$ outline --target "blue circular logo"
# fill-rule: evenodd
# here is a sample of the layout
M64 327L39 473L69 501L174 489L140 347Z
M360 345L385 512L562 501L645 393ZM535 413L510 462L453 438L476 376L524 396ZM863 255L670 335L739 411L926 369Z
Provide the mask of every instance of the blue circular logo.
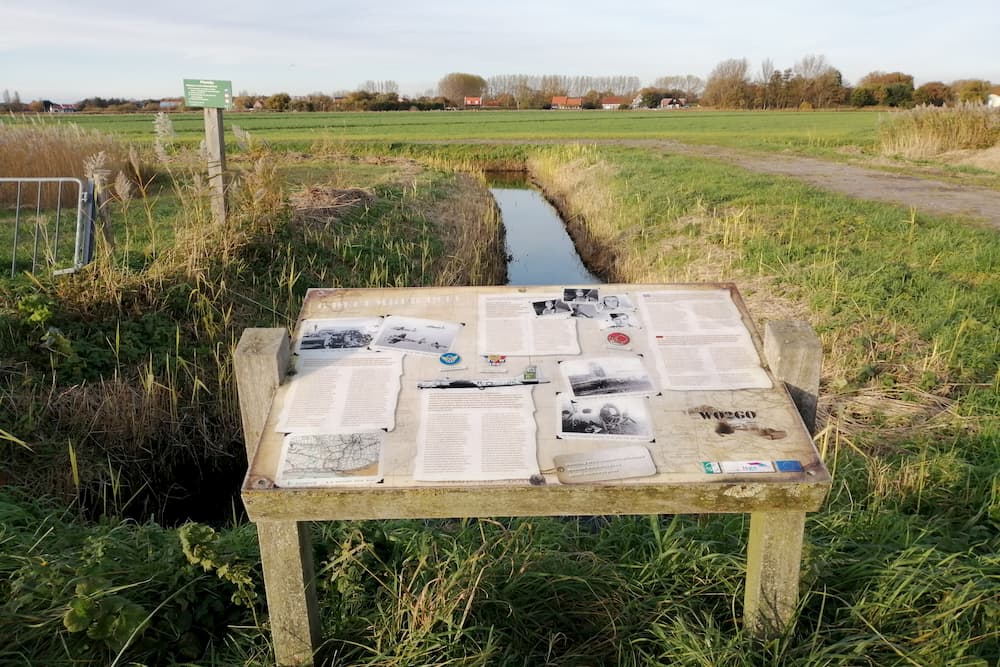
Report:
M449 352L440 355L439 359L442 364L449 366L453 366L457 364L461 361L461 357L457 353Z

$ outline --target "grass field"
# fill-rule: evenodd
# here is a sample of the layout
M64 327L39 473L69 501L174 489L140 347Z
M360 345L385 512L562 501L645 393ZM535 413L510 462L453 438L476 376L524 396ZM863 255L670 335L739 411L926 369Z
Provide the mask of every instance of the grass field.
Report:
M679 111L618 112L586 111L317 113L224 113L226 127L236 124L263 139L284 145L307 147L317 140L390 142L452 140L523 140L652 138L775 150L790 148L799 150L826 149L847 145L870 146L881 114L869 112L727 112L683 110ZM48 118L46 122L67 122L134 140L151 140L151 116L147 114L122 115L77 115ZM171 114L179 138L196 142L203 137L201 112Z
M607 279L630 281L734 280L758 318L806 318L821 334L825 357L817 446L835 480L826 506L807 520L802 599L792 629L770 641L755 640L742 630L742 592L747 524L741 515L357 523L313 527L326 655L345 665L775 665L989 667L1000 662L1000 239L996 232L887 205L875 205L711 160L619 146L529 146L529 138L572 138L677 123L691 140L772 149L818 146L809 122L829 122L814 132L831 146L871 137L875 114L626 114L590 115L515 114L242 115L234 121L286 146L310 146L309 156L281 151L234 155L233 168L241 174L226 229L211 226L193 174L157 175L151 227L142 200L113 203L118 248L76 277L5 281L0 304L0 556L0 665L140 664L265 665L271 660L256 535L224 493L185 504L179 484L187 476L214 488L238 485L242 450L231 369L232 347L244 326L284 326L294 318L306 287L485 283L499 278L487 260L500 254L488 204L474 178L451 170L487 165L527 168L570 219L583 257ZM295 205L304 185L357 197L332 218ZM330 129L252 127L259 122L342 122L362 142L346 143ZM485 131L484 117L506 144L411 145ZM201 509L210 525L162 526ZM137 117L86 117L113 132L114 123L140 123ZM200 118L175 123L192 141L200 132ZM473 237L457 248L446 245L464 230ZM597 125L570 129L587 117Z

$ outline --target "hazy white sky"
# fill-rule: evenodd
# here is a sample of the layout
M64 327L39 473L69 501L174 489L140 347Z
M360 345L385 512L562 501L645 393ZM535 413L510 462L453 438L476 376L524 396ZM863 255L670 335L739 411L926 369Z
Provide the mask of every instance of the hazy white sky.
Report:
M995 0L824 0L773 0L759 4L740 0L671 1L667 0L492 0L458 0L355 2L228 0L172 0L160 3L108 0L94 2L2 0L0 7L0 90L18 91L23 102L41 98L67 102L94 95L131 98L181 96L183 78L230 79L236 91L301 94L353 89L366 80L394 80L404 94L423 94L448 72L469 72L486 77L497 74L636 75L646 85L661 75L692 74L705 78L720 60L747 57L755 74L766 57L782 70L808 54L822 55L852 83L872 70L903 71L922 81L985 78L1000 84L1000 4Z

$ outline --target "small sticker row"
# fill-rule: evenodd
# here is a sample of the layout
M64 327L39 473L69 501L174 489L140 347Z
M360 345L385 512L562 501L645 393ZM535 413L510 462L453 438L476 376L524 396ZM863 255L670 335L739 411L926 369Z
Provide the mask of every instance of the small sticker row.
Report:
M707 474L746 473L803 472L803 467L800 461L796 460L760 461L746 460L748 461L722 461L716 462L706 461L702 462L703 471Z

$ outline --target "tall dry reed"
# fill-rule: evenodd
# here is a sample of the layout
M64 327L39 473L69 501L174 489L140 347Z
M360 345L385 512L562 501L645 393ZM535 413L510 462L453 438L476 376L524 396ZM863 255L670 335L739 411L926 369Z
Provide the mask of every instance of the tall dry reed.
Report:
M898 155L908 158L924 158L954 150L990 148L1000 142L1000 111L976 104L963 104L953 107L920 106L910 110L892 113L880 125L878 135L879 149L885 155Z
M50 124L33 118L26 122L12 122L0 120L0 178L76 177L83 178L87 176L86 161L96 155L105 154L102 167L114 171L125 169L128 159L128 148L113 137L94 130L85 130L74 124ZM11 204L15 191L8 187L0 190L0 203ZM47 205L53 202L42 202Z

